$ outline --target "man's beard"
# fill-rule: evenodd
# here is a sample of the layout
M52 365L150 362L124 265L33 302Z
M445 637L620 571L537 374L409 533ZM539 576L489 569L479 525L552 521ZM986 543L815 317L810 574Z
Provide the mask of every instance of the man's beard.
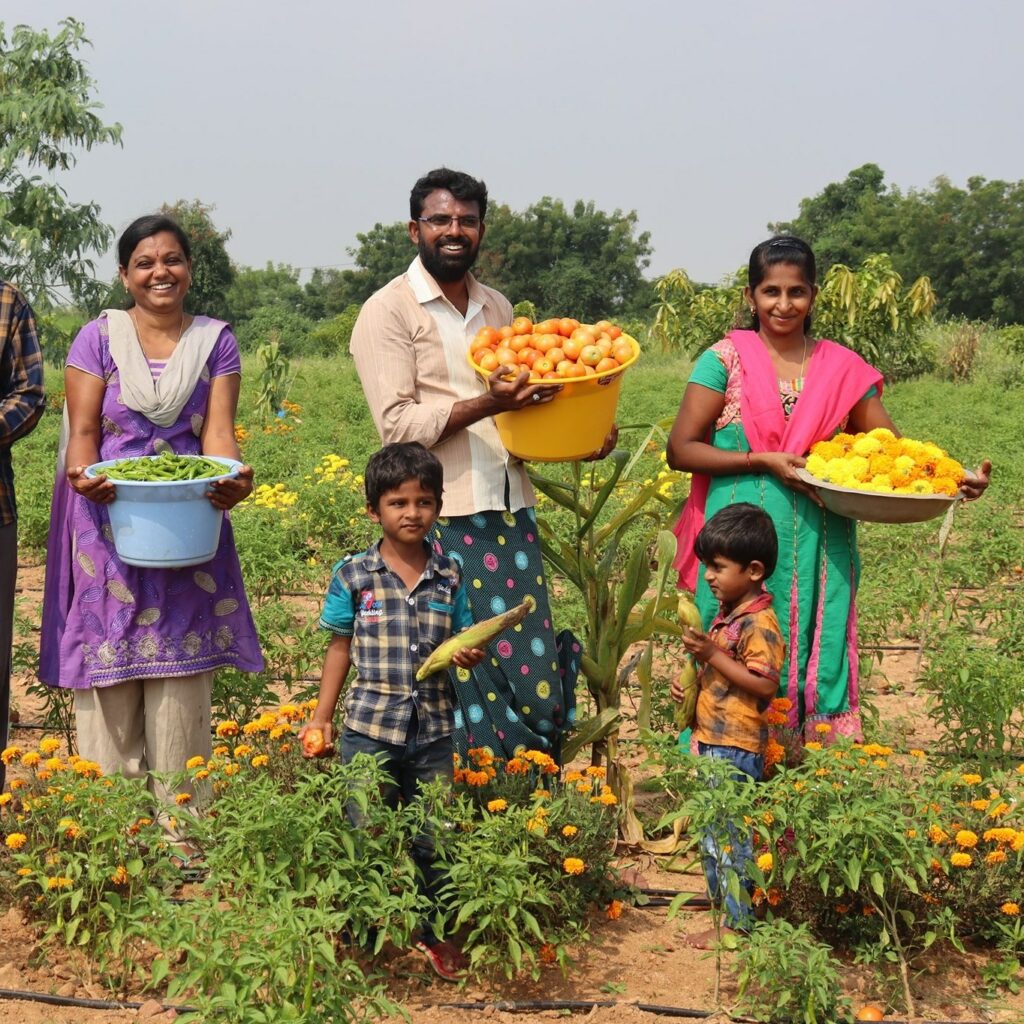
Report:
M425 268L436 281L447 283L456 282L463 278L475 263L478 247L467 241L463 250L458 255L442 253L441 246L447 241L444 237L430 246L421 235L418 244L418 252Z

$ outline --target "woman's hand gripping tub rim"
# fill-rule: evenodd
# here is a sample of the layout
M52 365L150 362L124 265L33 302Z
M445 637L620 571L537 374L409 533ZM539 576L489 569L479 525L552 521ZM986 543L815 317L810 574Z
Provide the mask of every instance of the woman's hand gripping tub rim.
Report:
M247 464L240 467L236 476L218 480L212 482L206 496L214 507L223 511L228 511L251 494L253 490L253 468Z
M788 452L766 451L768 452L748 453L748 462L752 472L768 472L788 488L804 494L819 506L823 507L823 503L814 486L807 483L797 475L796 470L804 468L806 464L806 459Z

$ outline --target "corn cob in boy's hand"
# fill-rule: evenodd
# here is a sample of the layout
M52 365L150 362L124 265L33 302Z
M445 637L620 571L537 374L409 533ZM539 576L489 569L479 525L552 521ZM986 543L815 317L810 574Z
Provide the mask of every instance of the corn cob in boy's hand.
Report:
M686 590L679 594L677 612L680 623L683 627L689 627L699 631L703 630L702 619L691 595Z
M435 649L422 664L416 674L416 680L420 681L430 675L451 668L453 656L463 648L477 648L482 649L499 633L518 624L536 607L536 603L532 597L527 596L522 603L503 613L477 623L460 633L451 637Z
M674 714L674 722L677 728L684 730L693 724L695 713L698 693L697 676L697 670L693 659L686 655L678 677L671 687L671 695L676 704Z

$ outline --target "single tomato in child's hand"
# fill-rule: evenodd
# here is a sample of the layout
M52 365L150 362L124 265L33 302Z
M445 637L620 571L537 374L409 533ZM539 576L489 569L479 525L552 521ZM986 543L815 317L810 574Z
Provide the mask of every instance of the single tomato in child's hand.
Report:
M326 746L323 731L317 728L307 728L304 733L301 740L304 757L314 757L321 756L326 750Z

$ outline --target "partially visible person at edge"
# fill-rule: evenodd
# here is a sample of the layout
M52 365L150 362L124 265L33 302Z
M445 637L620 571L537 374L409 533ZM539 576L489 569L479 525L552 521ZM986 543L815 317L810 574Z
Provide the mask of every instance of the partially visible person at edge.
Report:
M33 313L23 296L7 282L0 280L0 749L7 748L9 733L10 682L17 565L17 521L11 446L35 427L44 409L43 364ZM5 765L0 761L0 790L5 782Z
M263 660L245 592L229 517L224 515L218 550L210 562L187 568L143 568L124 564L115 551L108 513L117 485L103 474L88 479L84 467L101 460L174 452L241 458L233 430L242 370L239 349L228 323L186 313L184 305L192 278L189 239L172 219L160 215L138 218L118 240L119 274L133 304L128 311L109 309L82 328L70 348L65 373L66 407L51 514L40 648L40 678L48 685L73 689L79 753L108 772L143 778L150 772L180 772L191 755L210 756L211 685L216 668L262 671ZM212 482L207 499L225 513L252 492L252 469L244 465L236 478ZM171 794L163 782L150 778L149 787L162 802Z
M351 350L371 414L383 442L418 441L434 452L444 466L445 512L435 532L438 548L462 564L474 617L477 621L519 604L528 593L538 604L519 630L506 633L491 647L491 656L473 671L452 671L457 696L456 745L463 754L470 747L495 744L509 755L521 746L548 751L559 759L562 736L571 726L575 712L574 689L580 661L579 644L568 630L554 636L534 507L535 496L523 464L503 447L492 416L554 400L559 386L529 384L529 370L500 367L485 382L468 366L467 353L471 338L485 325L500 327L512 322L512 306L502 294L477 282L470 272L485 234L487 186L464 173L439 167L417 181L410 194L409 237L418 250L407 271L379 290L364 304L354 329Z
M788 652L779 692L792 702L789 724L814 738L817 724L831 725L831 735L861 737L855 599L860 569L854 521L824 510L812 489L796 475L811 445L840 431L855 433L884 427L899 435L882 402L883 375L849 348L811 335L811 319L817 291L814 253L801 239L782 235L758 244L751 253L746 298L753 321L753 330L733 330L699 357L689 378L666 448L670 467L693 472L691 492L676 526L679 587L694 591L705 627L712 622L717 605L705 582L698 578L693 542L705 519L732 502L748 501L766 510L775 524L779 542L778 568L769 582ZM961 490L969 498L977 498L988 485L991 463L985 459L977 474L969 474Z

